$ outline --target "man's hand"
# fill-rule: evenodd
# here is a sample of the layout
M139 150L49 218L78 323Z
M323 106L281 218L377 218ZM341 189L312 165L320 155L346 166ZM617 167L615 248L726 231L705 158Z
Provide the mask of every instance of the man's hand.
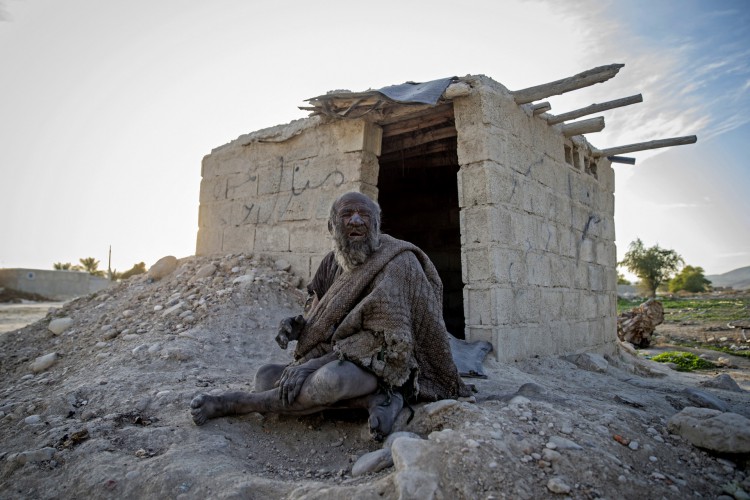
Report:
M312 366L308 363L295 366L287 366L283 371L278 383L279 387L279 398L284 405L291 405L298 395L302 387L305 380L314 372L319 368L316 363Z
M306 322L305 318L301 315L285 318L280 322L278 333L275 339L278 345L283 349L287 349L289 341L295 340L299 340L299 335Z

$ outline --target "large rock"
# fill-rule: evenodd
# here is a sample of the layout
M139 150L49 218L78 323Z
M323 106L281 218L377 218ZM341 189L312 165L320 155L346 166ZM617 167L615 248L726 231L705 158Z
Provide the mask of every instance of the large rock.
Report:
M729 374L723 373L710 380L699 383L703 386L707 387L725 390L735 392L743 392L743 390L737 383Z
M584 370L601 373L605 373L608 368L608 363L602 355L593 353L582 353L579 354L564 356L563 359L572 363Z
M148 272L148 277L153 280L157 281L172 273L177 268L177 259L173 256L167 256L160 259L153 265L151 267Z
M63 318L58 318L53 320L49 323L48 328L54 335L59 335L71 327L73 323L73 319L69 317L65 317Z
M58 354L54 352L36 358L30 365L31 370L35 373L40 373L45 371L57 362L58 358Z
M687 407L672 417L668 423L668 430L672 433L680 435L695 446L722 453L750 453L750 420L738 414L705 408Z

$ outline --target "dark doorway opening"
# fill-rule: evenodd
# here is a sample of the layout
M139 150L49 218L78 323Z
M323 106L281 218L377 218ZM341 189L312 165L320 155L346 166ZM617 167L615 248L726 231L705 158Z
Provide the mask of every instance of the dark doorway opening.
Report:
M385 233L414 243L425 252L436 266L444 287L443 307L445 324L449 332L459 339L464 339L463 286L461 268L461 247L457 179L459 167L456 148L456 132L452 104L445 104L415 115L410 115L390 123L383 123L382 151L379 160L378 197L383 213L382 229Z

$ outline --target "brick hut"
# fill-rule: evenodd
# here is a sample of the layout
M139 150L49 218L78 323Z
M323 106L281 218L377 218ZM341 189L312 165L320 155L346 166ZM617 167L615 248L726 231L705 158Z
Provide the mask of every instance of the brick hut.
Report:
M497 358L502 361L586 351L611 352L616 342L616 265L613 162L635 163L617 154L695 142L695 136L661 140L601 150L592 146L582 135L603 130L603 117L570 121L590 114L642 101L640 94L557 115L549 114L550 105L540 100L608 80L617 74L622 64L600 67L565 79L514 92L485 76L450 78L419 84L409 83L363 92L336 91L308 100L310 117L244 135L203 158L197 254L258 253L289 261L295 273L307 281L331 246L326 226L330 203L343 192L358 191L378 200L383 210L383 232L417 243L438 267L445 288L444 311L447 328L458 338L492 341Z

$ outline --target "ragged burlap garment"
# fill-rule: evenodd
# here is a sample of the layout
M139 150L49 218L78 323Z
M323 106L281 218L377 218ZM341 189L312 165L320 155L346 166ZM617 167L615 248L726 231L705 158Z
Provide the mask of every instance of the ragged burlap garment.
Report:
M351 361L372 372L389 387L402 389L408 397L431 401L470 395L470 391L459 376L451 355L447 332L442 316L442 284L434 266L426 255L413 244L381 234L381 246L361 265L349 272L344 272L336 279L308 318L295 350L295 359L300 363L333 351L337 352L341 358Z

